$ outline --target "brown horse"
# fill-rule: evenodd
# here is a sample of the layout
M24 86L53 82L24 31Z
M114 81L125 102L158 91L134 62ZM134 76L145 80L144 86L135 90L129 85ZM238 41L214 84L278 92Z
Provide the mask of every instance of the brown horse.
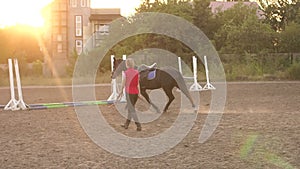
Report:
M172 92L173 88L176 87L182 91L192 104L192 107L196 107L195 106L194 102L189 92L183 77L181 73L174 68L172 67L164 67L159 69L157 68L150 68L156 70L156 74L154 78L150 80L148 79L148 75L151 70L147 69L139 71L140 79L139 78L140 88L140 92L142 96L146 99L148 103L152 105L158 113L160 112L157 106L150 100L149 96L146 91L147 89L152 90L162 88L166 94L168 96L169 100L165 106L163 111L166 112L168 108L171 103L175 98ZM115 79L119 74L120 76L121 72L126 70L125 61L121 59L114 59L114 63L113 64L114 68L112 74L112 78Z

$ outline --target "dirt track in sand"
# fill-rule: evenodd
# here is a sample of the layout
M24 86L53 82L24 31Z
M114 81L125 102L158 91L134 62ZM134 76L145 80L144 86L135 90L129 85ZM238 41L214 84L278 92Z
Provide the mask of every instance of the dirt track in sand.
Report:
M162 154L148 158L134 159L117 156L102 149L90 140L79 123L73 107L43 110L19 111L6 111L0 110L0 168L202 168L206 169L219 168L300 168L300 82L281 83L228 83L226 106L224 114L217 128L211 137L203 144L198 143L198 137L206 118L210 100L210 91L202 92L199 113L192 129L182 142L170 150ZM105 118L115 130L131 137L147 137L155 135L169 128L177 117L177 111L180 100L176 99L171 105L169 112L160 116L157 120L143 125L143 132L136 132L133 123L128 130L121 129L120 124L124 122L124 118L120 115L114 106L101 105L100 108ZM71 88L24 88L23 93L26 103L48 103L72 101ZM96 87L96 96L100 99L106 99L110 93L110 87ZM0 88L0 104L6 104L10 97L8 88ZM144 103L138 102L138 109L144 109Z

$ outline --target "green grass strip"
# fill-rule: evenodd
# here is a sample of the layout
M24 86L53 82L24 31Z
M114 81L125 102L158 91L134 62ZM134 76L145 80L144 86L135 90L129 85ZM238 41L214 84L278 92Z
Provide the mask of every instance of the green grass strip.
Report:
M266 160L270 163L278 167L285 169L296 169L296 168L292 166L292 165L285 161L283 159L276 155L272 153L265 153L265 155L264 155Z
M258 136L259 135L249 135L246 140L244 144L241 146L240 151L240 155L242 159L245 159L249 154L252 149L253 146Z

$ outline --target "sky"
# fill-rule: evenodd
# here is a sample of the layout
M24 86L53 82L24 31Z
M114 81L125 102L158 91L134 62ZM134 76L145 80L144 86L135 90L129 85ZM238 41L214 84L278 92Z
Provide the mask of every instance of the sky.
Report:
M43 19L41 15L41 9L53 0L1 0L0 11L0 27L3 27L18 24L25 24L38 27L43 25ZM143 0L91 0L91 8L121 8L121 14L124 16L131 16L135 11L135 7L136 9Z

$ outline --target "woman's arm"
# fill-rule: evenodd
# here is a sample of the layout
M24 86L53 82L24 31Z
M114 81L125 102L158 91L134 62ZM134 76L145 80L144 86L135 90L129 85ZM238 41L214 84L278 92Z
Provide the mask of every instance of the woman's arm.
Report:
M122 72L122 77L121 90L120 89L118 97L117 100L118 100L123 96L123 92L125 87L126 77L124 72Z

